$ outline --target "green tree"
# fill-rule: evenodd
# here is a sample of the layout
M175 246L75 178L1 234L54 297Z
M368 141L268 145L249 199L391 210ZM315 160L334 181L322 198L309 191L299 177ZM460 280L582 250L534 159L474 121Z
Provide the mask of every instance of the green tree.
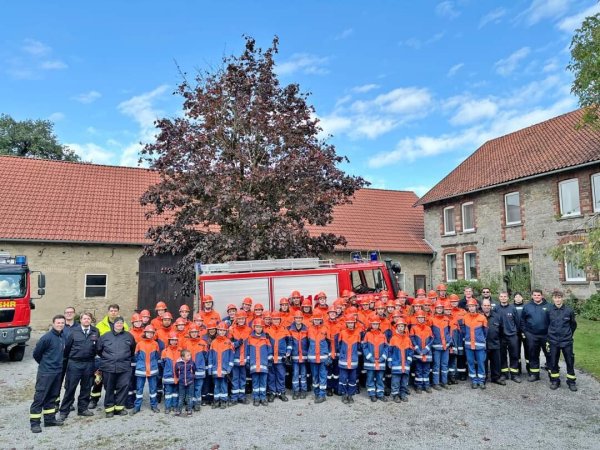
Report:
M274 38L272 46L263 52L251 38L246 38L245 50L241 55L223 58L223 68L200 74L192 84L184 81L177 91L183 98L183 116L174 119L164 118L157 121L158 134L155 142L147 145L142 152L143 157L162 179L144 194L141 203L150 207L149 216L164 216L166 224L149 229L148 235L154 243L146 248L148 254L182 254L182 260L171 270L182 283L184 292L193 292L194 284L193 269L195 260L210 263L237 260L318 256L346 243L345 237L326 232L309 232L308 226L325 226L333 220L333 207L349 202L354 192L367 184L362 178L346 175L339 165L347 160L337 154L334 146L319 137L321 129L311 106L297 84L281 86L275 71L278 40Z
M53 131L53 122L46 120L31 120L17 121L8 115L4 114L0 114L0 155L8 155L26 157L33 157L45 159L73 161L80 161L79 156L66 146L59 143Z

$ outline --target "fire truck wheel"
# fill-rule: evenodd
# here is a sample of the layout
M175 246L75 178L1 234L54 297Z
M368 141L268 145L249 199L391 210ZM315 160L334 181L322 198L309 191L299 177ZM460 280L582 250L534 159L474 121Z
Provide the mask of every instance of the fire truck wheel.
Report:
M19 345L10 349L9 354L9 359L12 361L22 361L24 356L25 350L25 346L21 346Z

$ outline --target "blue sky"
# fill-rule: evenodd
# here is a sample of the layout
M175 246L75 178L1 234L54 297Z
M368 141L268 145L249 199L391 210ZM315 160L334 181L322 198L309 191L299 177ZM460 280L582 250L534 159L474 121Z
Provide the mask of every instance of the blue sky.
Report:
M186 72L218 66L223 55L241 53L244 33L253 36L261 47L268 47L274 35L279 35L278 72L282 83L296 82L308 93L326 132L331 133L338 152L351 158L345 170L365 177L377 188L414 190L421 196L485 141L577 108L577 101L570 93L571 75L566 71L572 34L585 16L600 12L600 6L595 0L445 1L233 1L211 2L189 1L108 1L83 3L35 1L4 3L0 31L0 111L17 119L46 118L54 121L57 136L89 162L120 165L136 165L139 142L152 140L154 118L180 114L181 99L171 94L181 80L176 63Z

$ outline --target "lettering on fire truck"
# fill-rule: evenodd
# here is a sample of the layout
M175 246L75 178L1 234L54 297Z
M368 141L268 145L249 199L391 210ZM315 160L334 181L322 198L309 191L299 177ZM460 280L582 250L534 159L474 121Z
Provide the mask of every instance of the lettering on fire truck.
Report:
M0 301L0 308L15 308L16 306L16 301Z

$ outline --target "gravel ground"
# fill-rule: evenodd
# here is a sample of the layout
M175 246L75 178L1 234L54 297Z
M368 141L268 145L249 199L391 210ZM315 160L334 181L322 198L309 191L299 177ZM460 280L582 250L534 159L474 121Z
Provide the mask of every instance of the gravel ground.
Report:
M448 391L409 396L409 403L371 403L363 392L352 406L342 404L339 397L328 398L324 404L314 405L311 398L283 403L277 400L266 408L240 405L224 410L212 410L204 407L192 417L175 417L150 413L146 402L140 415L105 419L99 407L95 417L85 418L71 414L64 427L46 429L36 436L29 431L28 412L34 388L36 365L31 356L31 345L22 362L12 363L0 357L0 448L114 448L119 447L153 449L233 449L342 448L346 450L369 447L380 448L405 448L418 446L428 448L499 448L506 447L599 449L600 435L600 382L577 370L579 392L571 393L564 382L558 391L550 391L545 374L541 382L516 384L510 381L506 387L488 384L488 389L472 391L468 383L462 383Z

